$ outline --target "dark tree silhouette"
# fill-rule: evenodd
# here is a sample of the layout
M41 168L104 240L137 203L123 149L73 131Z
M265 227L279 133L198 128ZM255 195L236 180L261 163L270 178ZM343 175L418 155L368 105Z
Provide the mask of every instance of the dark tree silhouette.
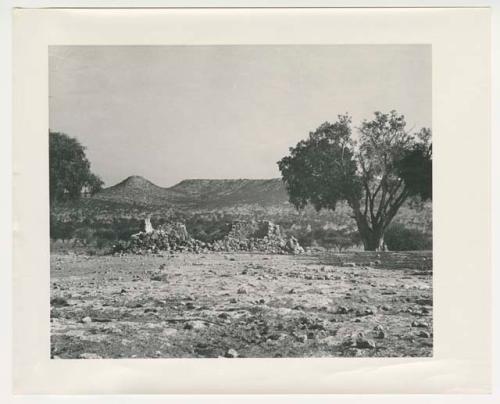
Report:
M50 204L77 199L81 196L82 192L86 192L93 194L102 189L103 181L90 171L90 163L85 154L85 148L75 139L63 133L53 132L49 132L49 165L50 174L49 178L50 184Z
M376 112L373 121L363 121L359 129L359 137L356 142L352 137L351 119L348 115L339 116L338 121L332 124L325 122L315 132L311 132L308 139L299 142L294 148L290 148L290 155L277 162L291 202L298 210L311 203L316 210L327 209L334 210L338 202L346 201L352 210L352 216L356 223L365 250L384 250L384 232L407 198L419 196L423 200L432 198L432 157L431 130L424 128L414 135L407 130L404 116L392 111L387 114Z

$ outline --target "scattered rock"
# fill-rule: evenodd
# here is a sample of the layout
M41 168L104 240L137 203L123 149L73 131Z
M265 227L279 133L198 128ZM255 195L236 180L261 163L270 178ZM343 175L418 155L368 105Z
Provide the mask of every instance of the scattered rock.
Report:
M340 306L337 311L337 314L347 314L352 311L352 309L345 306Z
M308 339L307 335L305 334L296 334L295 337L298 342L305 343Z
M363 350L352 347L348 347L344 352L344 355L342 356L351 357L359 357L364 356Z
M356 339L356 347L362 349L372 349L376 347L375 342L371 340L367 339L363 336L358 336Z
M338 345L338 340L333 336L329 336L320 340L321 343L326 345L330 347L334 347Z
M81 322L87 324L92 322L92 321L91 317L87 316L83 318L82 317Z
M162 330L162 334L165 336L172 336L176 334L177 334L178 330L174 328L166 328Z
M205 322L199 320L195 320L193 321L187 322L184 327L184 329L191 330L200 330L206 328L206 326Z
M374 330L375 338L379 339L383 339L386 337L386 333L382 325L376 325L374 328Z
M50 304L53 306L58 307L64 307L69 306L69 304L67 300L61 297L55 297L50 300Z
M225 355L226 358L236 358L240 355L238 353L234 348L233 350L232 348L228 350Z
M240 294L248 294L248 290L246 288L242 286L243 287L238 288L237 293Z
M112 319L106 318L93 318L92 320L93 322L106 323L112 322Z
M432 298L427 298L425 299L417 299L416 302L419 305L427 306L431 306L433 305L433 301Z
M374 308L364 308L366 309L358 310L356 312L356 316L361 317L359 316L364 316L373 315L376 313L376 309Z
M366 338L362 332L359 332L359 333L352 335L346 337L342 342L342 346L347 347L353 347L361 349L372 349L376 347L375 342L371 340Z
M411 324L412 327L423 328L429 328L429 325L427 323L420 321L413 321Z
M102 359L102 357L101 356L94 353L83 353L79 355L80 360L81 359Z
M155 281L166 282L168 279L166 274L155 274L150 277L150 280Z

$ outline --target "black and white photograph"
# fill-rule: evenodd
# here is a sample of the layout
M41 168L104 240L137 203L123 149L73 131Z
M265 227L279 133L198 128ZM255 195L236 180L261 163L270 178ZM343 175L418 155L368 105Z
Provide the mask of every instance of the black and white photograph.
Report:
M432 46L421 44L305 45L50 45L49 56L50 307L50 359L240 358L433 357L432 70Z

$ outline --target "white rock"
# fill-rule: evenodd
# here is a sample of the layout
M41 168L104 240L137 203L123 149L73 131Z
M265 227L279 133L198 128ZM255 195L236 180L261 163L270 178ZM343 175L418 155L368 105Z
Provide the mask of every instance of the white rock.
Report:
M81 359L102 359L102 357L101 356L94 353L83 353L78 357Z
M167 329L163 329L162 334L165 336L172 336L176 334L178 332L177 329L173 328L165 328Z
M236 358L240 355L238 353L234 348L233 350L232 348L227 351L225 356L228 358Z

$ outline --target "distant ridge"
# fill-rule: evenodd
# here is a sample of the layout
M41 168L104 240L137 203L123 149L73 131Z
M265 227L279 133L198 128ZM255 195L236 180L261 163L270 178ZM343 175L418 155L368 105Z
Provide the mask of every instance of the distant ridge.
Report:
M280 179L196 179L184 180L168 189L182 193L188 198L197 201L196 205L201 205L214 208L248 204L258 204L264 206L276 205L287 203L288 197L284 185Z
M187 208L213 208L255 204L265 206L288 204L288 197L283 183L280 178L270 179L190 179L184 180L171 187L161 187L140 176L133 175L113 186L104 189L93 197L93 199L127 204Z

